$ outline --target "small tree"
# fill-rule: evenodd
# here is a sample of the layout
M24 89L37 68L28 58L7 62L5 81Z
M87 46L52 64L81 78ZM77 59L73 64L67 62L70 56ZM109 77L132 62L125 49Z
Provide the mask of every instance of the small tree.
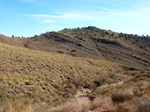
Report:
M114 37L114 33L112 33L111 36Z
M81 84L83 80L80 76L77 76L73 78L73 84L74 84L76 88L80 88L79 87Z
M123 33L121 33L120 32L119 37L123 37Z
M94 79L94 83L98 86L99 86L105 83L106 81L106 77L105 77L101 75L95 80Z
M12 38L14 38L14 35L12 35Z
M34 35L34 37L37 37L39 35Z

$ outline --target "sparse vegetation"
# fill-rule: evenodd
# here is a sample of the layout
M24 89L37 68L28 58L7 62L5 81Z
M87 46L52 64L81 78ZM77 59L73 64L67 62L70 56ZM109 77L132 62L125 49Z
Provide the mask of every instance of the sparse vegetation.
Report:
M150 112L150 98L148 97L149 98L145 98L140 101L138 105L138 112Z
M122 103L128 100L131 100L133 98L133 94L129 92L121 92L119 93L118 91L117 93L113 93L111 97L113 102L116 103Z
M97 76L97 72L107 75L110 72L106 70L108 69L112 69L115 73L116 69L112 66L119 66L115 63L110 62L108 61L102 60L86 59L90 61L88 63L83 60L85 59L71 57L66 55L54 53L48 53L37 51L22 48L4 44L0 43L1 58L0 59L0 83L1 88L6 88L4 89L0 89L0 99L1 101L5 101L8 99L20 99L25 97L29 98L33 101L31 102L40 103L45 103L48 107L57 105L62 103L68 100L74 93L71 91L76 91L76 89L82 87L81 85L86 86L92 83L92 78L94 80ZM102 67L97 67L96 69L95 64L99 66L104 66ZM76 88L73 88L75 84ZM103 69L108 68L105 70Z
M150 88L149 84L150 78L150 50L149 37L141 36L130 34L118 33L101 29L91 26L87 27L72 29L65 29L59 32L48 32L29 38L14 38L13 34L11 38L1 35L0 36L0 112L87 112L92 111L101 112L105 111L112 112L150 112ZM81 94L77 96L79 92Z
M82 76L77 76L73 78L73 83L77 89L78 87L79 89L79 87L81 84L83 80L81 77Z

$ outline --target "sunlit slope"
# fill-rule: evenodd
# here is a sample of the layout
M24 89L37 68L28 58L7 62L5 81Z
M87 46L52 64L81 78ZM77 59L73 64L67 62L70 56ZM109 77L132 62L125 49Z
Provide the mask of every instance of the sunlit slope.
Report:
M126 34L114 32L109 30L105 30L91 26L88 27L71 29L65 29L58 32L49 32L43 33L40 35L35 35L34 37L26 38L10 38L3 35L0 35L0 42L10 45L12 45L30 49L41 51L52 52L70 55L70 56L86 58L99 59L105 60L121 64L132 70L141 70L145 71L150 69L150 37L148 36L141 36L130 34Z
M25 39L23 38L11 38L7 36L0 34L0 42L3 43L10 45L19 46L20 47L24 47Z
M103 60L98 60L82 58L73 57L63 54L52 53L48 53L37 51L31 50L24 48L17 47L0 43L0 96L0 100L2 101L8 98L10 99L13 98L24 98L29 97L34 100L32 101L35 102L44 102L48 104L53 105L57 104L58 102L60 103L71 97L71 96L75 90L72 90L75 88L72 82L73 78L77 76L79 76L83 79L82 84L82 86L86 87L98 77L101 75L105 75L107 77L109 72L110 73L115 72L119 70L121 70L121 65L119 65L115 63Z

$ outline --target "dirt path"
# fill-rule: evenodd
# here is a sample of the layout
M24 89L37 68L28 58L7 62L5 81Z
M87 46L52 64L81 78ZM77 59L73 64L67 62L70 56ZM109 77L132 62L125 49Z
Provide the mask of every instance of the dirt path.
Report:
M76 109L78 109L78 107L82 107L86 108L84 107L88 108L90 107L93 100L93 98L91 98L91 91L89 89L85 89L82 91L78 91L76 95L74 95L74 98L70 99L76 102L75 103L76 105L73 107ZM126 78L122 81L120 81L116 83L110 84L106 84L100 87L101 89L113 86L121 85L125 83L125 81L129 80L131 77L129 76L127 76L123 74L117 74L117 75L125 77ZM99 108L99 109L91 111L88 112L108 112L108 110L101 108ZM63 108L66 107L68 108L68 103L67 103L63 105L61 105L53 109L54 110L58 110L62 108L63 106ZM51 109L48 111L46 112L52 112L50 111ZM56 111L51 111L54 112L58 112ZM77 108L76 106L77 105Z
M126 78L122 81L121 81L114 83L110 84L106 84L100 87L102 89L113 86L113 87L124 84L125 82L131 79L131 76L126 75L122 74L117 74L118 76L122 76Z
M86 88L83 92L79 91L78 92L75 96L76 101L80 104L89 103L91 103L91 100L87 92L91 91L87 89Z
M86 88L83 92L79 91L78 92L75 96L76 101L81 105L89 103L89 104L93 102L92 101L90 97L89 98L89 94L91 91L87 89ZM100 87L102 89L109 87L121 85L125 83L127 81L131 79L131 76L129 76L122 74L117 74L117 75L125 77L126 78L122 81L117 82L112 84L106 84ZM88 111L91 112L107 112L108 110L101 108L100 109L92 111Z
M100 67L99 66L88 60L84 59L83 60L83 61L90 65L92 65L96 67Z

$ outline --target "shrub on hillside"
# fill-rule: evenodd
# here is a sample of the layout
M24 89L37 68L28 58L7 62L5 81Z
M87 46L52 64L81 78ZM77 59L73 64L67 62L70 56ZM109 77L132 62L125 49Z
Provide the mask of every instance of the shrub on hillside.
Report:
M127 102L121 103L116 106L116 111L114 112L137 112L136 104L135 106L134 104L131 100L131 102Z
M138 112L150 112L150 97L149 99L145 98L147 99L142 99L139 103L138 108Z
M113 73L115 72L109 74L110 79L111 78L115 78L113 77L117 76L117 73Z
M81 84L83 80L80 76L77 76L73 78L73 84L74 84L76 88L80 88L79 87Z
M98 86L94 83L90 84L89 90L90 89L93 93L97 87Z
M94 81L94 85L95 83L98 87L99 86L105 83L106 81L106 77L105 77L101 75L95 80Z
M97 108L101 107L105 104L109 102L108 101L107 99L104 99L100 97L96 97L92 103L91 106L91 110L95 110Z
M112 101L115 103L122 103L128 100L131 100L133 98L133 94L129 92L120 92L118 93L113 93L111 97Z

